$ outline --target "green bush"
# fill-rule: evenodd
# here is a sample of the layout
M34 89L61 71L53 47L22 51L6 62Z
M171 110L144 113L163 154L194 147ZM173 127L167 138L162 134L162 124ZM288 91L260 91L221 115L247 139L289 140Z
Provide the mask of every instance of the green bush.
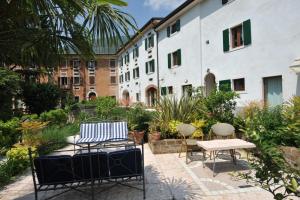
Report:
M68 114L64 111L66 110L60 109L55 109L57 110L53 110L46 112L41 113L40 118L42 121L46 122L46 121L51 123L49 124L54 124L61 125L66 124L68 119Z
M14 118L6 122L0 121L0 154L2 154L6 152L10 147L20 140L21 135L21 131L16 129L20 127L20 121L18 118Z
M36 114L26 114L28 115L24 115L21 117L21 121L29 120L32 121L40 119L38 118L40 117Z
M131 130L146 131L147 133L149 125L149 124L153 117L153 112L147 111L141 105L137 105L134 107L129 109L127 113L127 118L130 131Z
M106 119L110 118L110 114L111 110L117 106L117 103L115 99L110 97L98 97L98 98L90 102L92 102L94 101L96 105L97 114L98 118L106 120L104 119Z
M59 86L49 83L28 83L23 85L23 91L22 96L25 103L30 113L34 113L39 114L45 111L48 111L54 109L59 103L61 96L61 90L57 87Z

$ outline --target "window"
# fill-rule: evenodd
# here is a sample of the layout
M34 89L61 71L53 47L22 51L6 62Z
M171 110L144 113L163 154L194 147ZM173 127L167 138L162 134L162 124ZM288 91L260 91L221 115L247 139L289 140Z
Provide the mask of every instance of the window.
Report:
M63 86L68 85L68 78L66 77L61 77L60 80L60 84Z
M123 65L123 58L122 56L119 60L119 66L122 67Z
M74 75L73 80L73 84L76 85L80 85L80 77L75 77Z
M243 45L243 32L242 25L243 24L239 25L233 28L231 28L231 39L232 45L231 43L232 48L234 48L239 47Z
M66 59L64 63L62 63L61 67L62 69L66 69L68 66L68 60Z
M245 91L245 79L243 78L239 78L241 79L234 79L233 82L234 91Z
M129 53L127 52L125 56L125 64L128 64L130 61Z
M80 99L79 96L75 96L74 99L74 101L78 103Z
M168 94L173 94L173 86L169 86L168 89Z
M192 85L191 84L189 85L183 85L182 87L183 95L186 96L192 96L193 91L192 90Z
M171 68L176 66L180 66L181 64L181 49L178 49L178 50L172 53L169 53L168 56L168 68Z
M71 66L74 68L80 68L80 60L78 59L74 59L72 60L71 61Z
M135 47L133 50L133 59L134 59L138 57L139 57L139 48L140 47L136 46Z
M135 68L133 70L133 78L136 79L134 78L139 78L139 67Z
M150 34L145 40L145 50L147 50L153 47L154 47L154 34Z
M110 68L115 68L116 63L115 59L110 59Z
M110 79L111 84L116 84L116 76L111 76Z
M136 93L136 101L139 102L140 100L140 94L138 93Z
M124 82L124 79L123 74L119 76L119 82L122 83Z
M125 81L128 81L126 82L130 81L130 72L129 71L125 73Z
M168 95L172 95L173 93L173 86L169 86L167 87L162 87L161 90L161 95L163 96Z
M146 74L154 73L155 71L155 60L153 59L150 61L146 62L146 67L145 65L146 69Z
M220 80L219 83L219 90L222 91L226 92L231 91L231 80Z
M170 37L171 35L172 34L173 34L180 31L180 19L178 19L175 23L168 27L167 28L167 36Z
M252 43L251 30L251 23L250 19L232 28L224 30L223 33L223 50L224 52L228 52L230 49L234 49L235 48L249 45Z
M95 83L95 76L89 76L89 83L90 85L94 85Z

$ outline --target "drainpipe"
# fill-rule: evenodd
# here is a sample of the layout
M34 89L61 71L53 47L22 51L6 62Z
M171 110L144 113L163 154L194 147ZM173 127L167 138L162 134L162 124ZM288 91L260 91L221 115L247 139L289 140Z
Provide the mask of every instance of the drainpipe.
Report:
M154 30L156 33L156 49L157 53L156 51L157 57L157 97L159 101L160 98L160 83L159 68L159 56L158 49L159 51L158 44L158 36L159 36L158 32L154 29Z

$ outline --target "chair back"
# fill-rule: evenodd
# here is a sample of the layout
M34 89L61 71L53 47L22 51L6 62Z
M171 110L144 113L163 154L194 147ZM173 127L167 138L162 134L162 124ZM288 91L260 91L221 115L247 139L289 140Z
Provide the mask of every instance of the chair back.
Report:
M224 137L226 137L233 136L235 132L235 128L230 124L224 123L216 123L218 124L214 124L211 128L213 134L217 136Z
M179 133L180 134L185 137L188 137L192 135L196 130L196 129L193 125L189 124L181 124L177 126L177 130Z

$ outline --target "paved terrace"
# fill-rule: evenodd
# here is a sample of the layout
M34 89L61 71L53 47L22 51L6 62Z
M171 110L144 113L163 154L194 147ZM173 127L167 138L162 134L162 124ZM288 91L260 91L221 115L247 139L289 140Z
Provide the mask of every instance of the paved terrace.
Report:
M168 154L154 155L146 143L145 148L145 165L146 187L146 195L148 200L170 200L174 199L178 200L191 199L220 200L235 200L239 199L246 200L255 200L262 199L264 200L273 199L269 193L257 187L252 186L243 180L236 180L229 174L235 170L247 170L246 160L239 160L237 166L228 161L229 158L224 157L224 160L218 160L216 167L217 176L213 178L211 169L213 164L207 163L205 168L203 168L200 155L193 156L193 162L185 165L185 157L178 158L178 154ZM6 200L16 199L19 200L30 200L34 199L33 185L32 180L31 173L29 170L15 182L7 186L4 190L0 191L0 200ZM107 190L103 191L103 186L96 189L96 199L107 200L138 200L142 199L142 192L134 189L118 185ZM88 199L83 194L73 191L61 195L53 199L75 200L84 199ZM48 196L53 194L53 192L38 193L41 200Z

